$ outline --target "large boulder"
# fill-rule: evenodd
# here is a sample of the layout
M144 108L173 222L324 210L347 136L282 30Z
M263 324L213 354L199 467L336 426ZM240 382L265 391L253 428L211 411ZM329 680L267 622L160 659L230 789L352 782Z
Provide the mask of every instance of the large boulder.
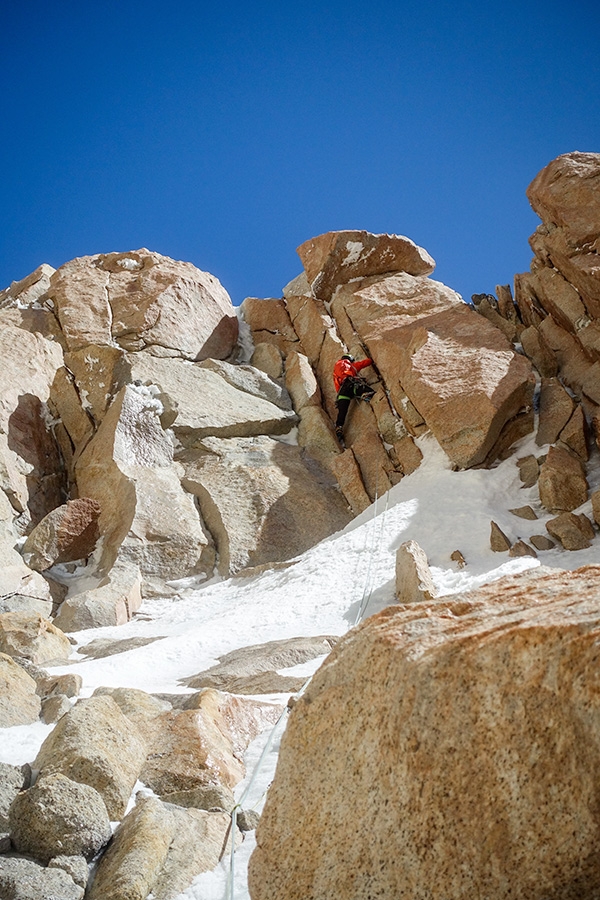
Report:
M297 555L349 523L351 515L330 474L309 457L304 457L299 447L264 436L245 438L229 439L206 438L198 449L188 451L177 457L185 472L182 483L186 489L197 496L203 518L216 542L219 556L219 571L223 575L237 572L244 568L287 559Z
M412 275L428 275L435 269L435 262L427 252L408 238L400 235L374 234L363 231L339 231L326 233L305 242L296 249L304 267L305 273L314 293L323 300L329 300L336 287L357 278L396 272L407 272Z
M341 639L294 707L281 746L277 770L257 832L257 848L250 860L249 883L252 900L393 897L462 899L469 897L579 900L595 896L600 879L600 862L597 851L598 808L595 773L600 763L600 702L595 675L600 626L600 567L592 566L573 572L547 570L501 579L470 593L384 610Z
M195 360L211 357L225 358L230 355L237 339L238 323L229 295L215 277L199 270L190 263L176 261L143 249L125 253L113 253L77 258L65 264L52 275L48 296L53 303L70 350L77 350L91 344L120 347L127 350L146 350L157 355L174 356Z
M17 725L28 725L38 720L41 708L41 701L36 692L36 682L28 673L9 656L0 652L0 728L6 728Z
M118 820L122 817L146 756L146 743L134 723L123 714L115 701L110 696L100 696L81 700L65 715L57 723L42 745L32 766L43 774L60 773L72 780L95 788L104 800L111 820Z
M536 176L527 189L527 196L534 210L544 222L565 229L573 246L582 245L600 236L600 207L597 200L600 195L600 153L585 153L576 151L562 155L553 160Z
M58 773L41 776L32 787L18 795L13 802L9 814L11 841L16 851L29 855L46 864L57 855L83 856L90 861L113 836L106 807L99 793L88 785L75 782Z
M572 511L581 505L587 500L588 486L584 467L580 459L566 449L552 445L549 449L546 459L541 466L538 482L540 501L545 508L551 511Z

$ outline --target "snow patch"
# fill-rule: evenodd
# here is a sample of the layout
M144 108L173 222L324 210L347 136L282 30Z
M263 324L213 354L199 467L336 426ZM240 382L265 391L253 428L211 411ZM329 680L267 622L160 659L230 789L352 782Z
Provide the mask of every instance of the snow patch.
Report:
M358 261L365 246L359 241L348 241L346 244L347 256L342 260L341 265L344 266L350 265Z

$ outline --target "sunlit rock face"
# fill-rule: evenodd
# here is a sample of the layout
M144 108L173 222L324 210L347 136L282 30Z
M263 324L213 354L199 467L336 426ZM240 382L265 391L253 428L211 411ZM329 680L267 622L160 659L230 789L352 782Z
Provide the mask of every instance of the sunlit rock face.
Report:
M374 234L364 231L339 231L326 233L305 242L297 250L304 267L307 280L315 294L324 300L329 300L337 286L358 278L397 272L406 272L412 275L428 275L435 269L435 262L424 248L417 246L411 239L401 235Z
M530 272L515 277L515 299L523 324L537 332L545 348L551 352L559 377L580 398L589 416L593 418L600 403L600 265L600 153L571 152L560 156L551 162L540 172L529 186L527 194L533 208L543 221L529 240L534 254ZM527 337L531 345L533 331Z
M126 253L112 253L78 258L65 264L51 276L48 294L60 322L69 350L76 350L91 344L114 346L129 350L146 349L161 356L178 356L186 359L225 358L230 355L237 339L237 319L228 294L215 277L198 269L190 263L182 262L143 249Z
M595 896L600 882L600 863L597 851L598 811L595 773L600 762L600 702L597 687L597 649L600 636L600 566L568 572L547 569L499 580L471 593L386 609L341 639L291 712L275 777L257 833L257 848L250 861L250 892L253 900L398 897L462 899L473 896L535 900L551 897L578 898Z

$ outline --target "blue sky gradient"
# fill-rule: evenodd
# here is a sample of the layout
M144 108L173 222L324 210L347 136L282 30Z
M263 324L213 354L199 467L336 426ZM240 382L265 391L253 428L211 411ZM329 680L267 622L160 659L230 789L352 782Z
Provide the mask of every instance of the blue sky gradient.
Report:
M553 157L571 150L600 152L600 3L508 0L501 4L463 1L412 4L405 2L235 2L108 0L98 4L59 0L55 4L23 1L4 5L0 20L2 58L0 232L0 287L25 276L43 261L57 267L75 256L142 247L189 261L219 277L237 305L246 296L280 296L283 285L302 269L294 248L323 231L353 228L405 234L426 248L438 262L435 276L469 299L472 293L489 292L530 266L528 239L538 223L524 193L528 184Z

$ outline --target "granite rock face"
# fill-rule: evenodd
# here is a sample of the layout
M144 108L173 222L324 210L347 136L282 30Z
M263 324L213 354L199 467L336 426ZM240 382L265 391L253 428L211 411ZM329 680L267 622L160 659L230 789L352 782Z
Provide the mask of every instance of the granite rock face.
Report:
M140 732L131 720L126 718L115 701L110 696L99 696L80 701L65 715L61 718L43 743L32 766L44 775L55 773L61 774L73 781L89 785L97 791L105 802L111 820L118 820L122 817L144 761L147 749L146 744Z
M357 278L402 271L414 275L428 275L435 269L435 262L426 251L405 236L381 234L376 235L363 231L341 231L325 233L302 244L297 250L304 267L307 279L316 295L328 301L336 287Z
M282 743L278 767L257 832L257 847L250 861L250 891L253 899L401 897L463 899L470 896L535 900L555 896L569 900L595 896L600 877L596 840L598 817L594 773L600 761L600 739L595 664L600 627L600 567L586 567L574 572L546 571L502 579L473 592L383 611L341 639L294 707Z
M195 360L211 357L224 358L230 355L237 339L237 319L228 294L214 276L199 270L190 263L176 261L143 249L126 253L111 253L79 258L65 264L52 275L48 292L61 325L69 350L76 350L92 344L121 347L127 350L148 349L158 355L175 356Z

